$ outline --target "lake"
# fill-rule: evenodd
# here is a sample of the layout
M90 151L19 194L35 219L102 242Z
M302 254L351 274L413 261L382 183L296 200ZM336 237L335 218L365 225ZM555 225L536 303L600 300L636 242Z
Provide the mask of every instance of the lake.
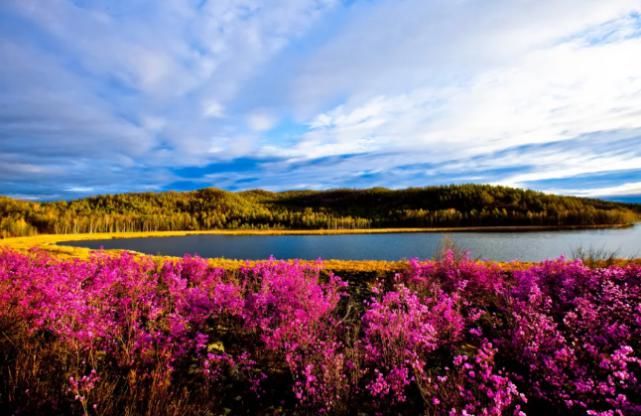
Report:
M432 258L440 252L446 239L462 249L469 251L471 257L503 261L511 260L536 261L562 256L571 257L577 249L602 251L607 253L616 252L617 257L641 257L641 224L634 227L623 229L510 232L401 233L377 234L313 235L201 235L98 240L66 242L60 244L78 247L133 250L144 253L177 256L188 254L197 254L204 257L220 257L242 259L263 259L273 256L280 259L298 258L303 259L342 259L363 260L367 259L386 260L396 260L415 257L422 258Z

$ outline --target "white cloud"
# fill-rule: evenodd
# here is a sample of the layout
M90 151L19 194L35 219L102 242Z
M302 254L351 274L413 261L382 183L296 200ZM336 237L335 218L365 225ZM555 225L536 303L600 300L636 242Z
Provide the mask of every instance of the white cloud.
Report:
M348 28L339 43L330 44L318 57L329 63L316 72L312 69L301 78L299 86L305 86L309 80L317 81L324 91L342 91L343 87L330 72L350 81L348 100L331 110L315 115L298 144L288 149L286 154L297 160L356 153L399 152L409 154L421 153L424 162L437 163L487 155L513 147L574 139L579 136L600 131L624 131L641 127L641 41L638 20L629 14L640 7L639 2L558 2L558 10L542 7L540 2L525 1L518 13L503 2L491 2L489 13L479 16L480 22L468 27L471 11L460 8L462 17L448 16L447 28L456 27L462 32L449 39L450 31L439 35L431 25L444 29L437 21L443 15L425 16L424 31L435 36L431 44L422 29L386 16L385 32L364 32L358 37L354 34L363 28L358 23ZM524 164L540 166L542 170L508 179L513 183L593 172L628 169L641 166L639 157L630 157L621 152L604 157L602 146L577 157L570 150L554 156L560 161L555 172L548 170L535 155L521 154ZM417 46L407 32L414 30L426 43L424 49L405 50L400 37ZM455 74L461 73L457 65L473 60L473 68L464 77L446 78L437 75L450 69ZM366 24L378 27L371 20L383 19L384 15L378 8L373 16L361 18ZM386 54L395 41L406 55ZM500 10L505 13L489 28L490 17ZM413 55L420 55L421 65L414 66ZM379 41L375 54L366 47ZM448 45L444 56L433 53L442 50L441 45ZM424 78L416 74L420 69L433 77ZM355 57L344 55L347 48L354 50ZM492 161L487 168L498 166L502 161ZM300 98L313 101L318 98L313 95ZM408 77L401 76L406 68L411 72ZM390 34L390 39L382 39L382 33ZM528 31L538 25L545 29ZM385 57L385 63L378 61L379 55ZM576 13L568 13L574 5Z
M220 118L224 116L224 111L223 107L220 103L215 100L208 100L203 103L203 116L207 118Z
M558 0L553 2L532 0L513 2L501 0L471 1L441 1L401 0L393 2L363 2L352 8L351 15L339 32L301 64L303 68L297 76L291 89L297 106L303 114L341 96L362 97L396 94L411 91L418 86L465 83L469 77L498 66L511 65L524 54L541 48L545 48L593 27L627 16L630 12L641 10L638 0Z
M250 129L257 132L261 132L269 130L274 126L277 120L274 116L268 113L260 111L256 111L251 113L247 118L247 123Z
M88 193L95 192L95 190L93 187L83 186L72 186L65 189L66 191L74 193Z
M143 116L141 122L142 120L142 126L147 130L153 132L157 132L163 129L167 125L167 121L160 117L151 115L147 116Z
M234 137L212 137L210 140L210 146L208 149L208 153L217 160L226 160L244 156L251 153L255 148L255 138L248 136L236 136Z
M597 187L589 189L566 189L562 188L553 190L553 192L558 193L573 195L584 197L601 197L608 196L606 197L623 196L636 196L641 195L641 182L630 182L615 186L601 187Z

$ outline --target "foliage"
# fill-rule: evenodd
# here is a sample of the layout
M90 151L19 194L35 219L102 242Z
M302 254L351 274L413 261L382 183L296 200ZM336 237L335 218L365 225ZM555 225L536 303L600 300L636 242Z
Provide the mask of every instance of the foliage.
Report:
M611 265L616 263L618 258L620 258L616 250L611 250L591 248L586 249L582 247L580 247L572 252L572 258L576 259L580 259L584 264L591 266L595 266L600 264Z
M4 414L73 414L96 415L137 414L351 414L502 415L523 414L580 415L641 415L641 266L633 264L590 269L580 261L558 260L516 267L459 259L450 251L437 261L411 261L402 272L372 283L367 295L355 297L352 285L332 274L321 274L321 264L270 261L248 264L232 271L212 266L202 259L160 260L151 257L95 253L87 260L59 260L42 253L21 254L5 250L0 253L0 411Z
M140 193L100 196L70 201L46 202L29 202L0 197L0 237L23 236L41 233L75 233L231 229L339 229L397 227L435 227L533 225L613 225L630 224L638 220L640 210L635 206L595 200L549 195L533 191L486 185L460 185L396 190L377 188L363 190L295 191L275 193L264 191L248 191L236 193L210 188L189 192Z

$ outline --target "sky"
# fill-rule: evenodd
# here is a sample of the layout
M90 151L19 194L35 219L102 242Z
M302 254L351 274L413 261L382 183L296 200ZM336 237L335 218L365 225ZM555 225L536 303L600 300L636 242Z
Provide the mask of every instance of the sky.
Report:
M35 200L67 199L105 193L198 189L211 186L231 190L263 188L268 190L422 186L463 183L491 183L571 195L641 201L641 0L128 0L1 0L0 5L0 194Z

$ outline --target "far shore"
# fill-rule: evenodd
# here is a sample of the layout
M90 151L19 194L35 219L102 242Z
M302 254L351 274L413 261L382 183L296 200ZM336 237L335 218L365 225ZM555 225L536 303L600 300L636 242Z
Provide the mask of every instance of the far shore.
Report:
M359 234L408 233L438 233L461 232L526 232L580 230L601 229L620 229L632 227L636 224L602 224L598 225L546 225L522 226L518 225L510 226L477 226L443 227L388 228L333 229L229 229L195 230L151 231L121 232L78 233L64 234L39 234L31 236L0 238L0 245L10 245L14 242L30 241L48 243L59 243L67 241L74 241L108 239L167 237L197 235L326 235Z

